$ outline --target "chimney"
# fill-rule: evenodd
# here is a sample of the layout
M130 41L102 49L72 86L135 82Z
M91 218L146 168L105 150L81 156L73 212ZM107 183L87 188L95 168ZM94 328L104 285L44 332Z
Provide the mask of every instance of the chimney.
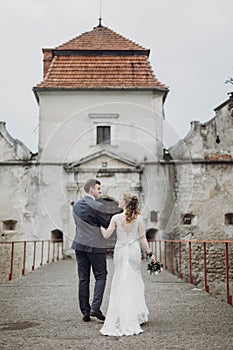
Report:
M42 49L44 57L43 62L44 62L43 71L43 78L45 78L47 74L49 68L53 58L53 54L52 49Z

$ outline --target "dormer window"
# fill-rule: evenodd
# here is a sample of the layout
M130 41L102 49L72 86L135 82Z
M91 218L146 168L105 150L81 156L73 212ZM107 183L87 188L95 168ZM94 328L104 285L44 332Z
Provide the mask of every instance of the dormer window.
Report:
M111 127L109 126L97 126L97 144L110 144L111 136Z

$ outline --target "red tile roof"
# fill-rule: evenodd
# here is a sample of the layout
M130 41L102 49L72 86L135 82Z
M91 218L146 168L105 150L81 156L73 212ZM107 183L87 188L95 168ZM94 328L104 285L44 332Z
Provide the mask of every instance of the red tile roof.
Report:
M97 26L93 30L84 33L77 37L55 48L59 50L146 50L146 49L130 40L123 37L112 30L106 27L102 26Z
M166 86L158 81L153 72L148 59L149 51L141 46L125 38L106 27L100 26L95 28L91 31L83 34L74 39L51 50L51 62L47 63L49 68L42 83L38 84L35 89L42 89L46 88L55 89L103 89L107 88L112 89L138 89L142 88L167 90Z
M54 57L46 78L42 83L36 86L42 88L153 88L166 89L165 85L161 83L154 77L153 72L146 56L58 56Z

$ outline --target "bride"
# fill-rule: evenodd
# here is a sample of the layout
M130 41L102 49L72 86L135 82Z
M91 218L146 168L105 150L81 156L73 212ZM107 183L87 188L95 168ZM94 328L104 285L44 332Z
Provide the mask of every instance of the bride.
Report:
M108 229L100 228L104 238L109 238L116 228L117 239L114 251L114 272L112 281L109 305L104 324L100 331L103 335L116 336L139 334L143 331L140 325L148 321L148 311L145 300L144 293L144 285L141 274L141 255L140 242L148 256L154 257L150 251L148 243L146 239L142 216L140 215L139 202L137 196L133 195L123 194L119 202L119 207L123 209L123 213L114 215L111 220Z

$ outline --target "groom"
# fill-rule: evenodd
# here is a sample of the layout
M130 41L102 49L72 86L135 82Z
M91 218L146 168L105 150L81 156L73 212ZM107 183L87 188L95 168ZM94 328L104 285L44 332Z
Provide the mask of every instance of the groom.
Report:
M79 285L79 290L78 292L80 309L83 315L83 322L90 322L90 316L95 317L100 320L104 321L105 317L100 310L104 292L106 281L107 272L106 267L106 256L105 241L100 230L100 225L107 229L109 221L102 204L95 200L101 198L101 182L96 179L90 179L85 183L84 188L86 195L74 204L73 208L73 212L76 228L76 233L72 245L72 247L75 251L78 269ZM95 278L95 283L93 301L91 307L89 302L90 294L89 288L90 286L90 273L91 267Z

